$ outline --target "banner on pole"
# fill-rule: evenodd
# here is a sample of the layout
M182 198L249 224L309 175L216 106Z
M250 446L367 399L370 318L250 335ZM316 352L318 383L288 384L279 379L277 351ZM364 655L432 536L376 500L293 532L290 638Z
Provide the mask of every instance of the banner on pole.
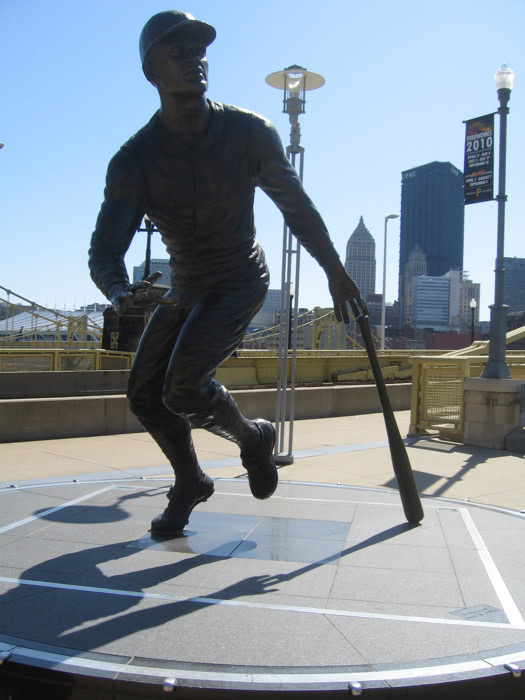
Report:
M464 165L464 196L465 204L477 203L494 199L493 188L494 138L494 113L466 121L466 131Z

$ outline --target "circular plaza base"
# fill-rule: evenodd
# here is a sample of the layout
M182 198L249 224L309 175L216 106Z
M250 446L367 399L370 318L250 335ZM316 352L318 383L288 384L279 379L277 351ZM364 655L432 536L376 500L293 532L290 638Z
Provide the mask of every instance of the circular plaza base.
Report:
M215 496L195 510L183 537L160 539L149 533L149 522L165 505L168 480L136 478L94 481L86 478L73 483L37 483L0 490L0 620L0 697L106 698L163 697L172 691L179 698L275 697L286 692L313 698L361 696L365 698L523 698L525 694L525 518L515 511L438 498L423 498L425 517L419 527L406 524L397 491L303 483L281 483L274 497L265 502L252 499L245 479L217 479Z

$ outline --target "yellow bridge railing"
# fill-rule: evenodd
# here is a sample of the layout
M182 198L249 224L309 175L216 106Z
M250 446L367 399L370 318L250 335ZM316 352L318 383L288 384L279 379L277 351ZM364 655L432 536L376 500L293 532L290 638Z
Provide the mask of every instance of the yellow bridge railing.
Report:
M467 348L433 357L417 355L411 357L412 367L412 383L411 420L409 434L418 435L436 432L442 437L462 442L464 430L464 382L466 378L480 376L488 359L488 341L479 341ZM525 379L525 351L506 350L506 360L513 379ZM507 345L525 337L525 326L507 333Z
M36 349L12 349L0 348L0 372L49 371L120 370L131 368L133 353L95 349L78 349L74 350L51 347L40 347Z
M87 348L46 347L42 342L38 348L0 348L0 372L35 371L73 371L119 369L129 369L133 359L133 353ZM296 379L298 383L308 384L373 381L373 374L365 351L353 350L298 350L297 357ZM217 370L217 380L229 386L243 387L262 386L275 386L277 379L277 355L275 350L247 350L241 349L224 362ZM411 350L378 352L379 360L385 380L410 380L412 372Z

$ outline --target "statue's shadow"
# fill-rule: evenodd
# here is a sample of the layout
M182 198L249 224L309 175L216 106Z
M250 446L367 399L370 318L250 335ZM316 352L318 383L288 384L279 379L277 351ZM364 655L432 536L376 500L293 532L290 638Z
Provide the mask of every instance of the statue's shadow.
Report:
M162 493L167 493L167 487L156 487L144 490L132 490L119 496L115 501L105 504L90 504L86 503L69 505L55 509L40 509L34 512L34 515L43 520L47 520L59 523L76 523L80 521L86 524L95 524L116 522L131 518L132 514L124 508L125 502L141 499L145 497L155 497Z
M335 563L337 559L396 537L415 527L406 522L387 529L326 558L305 565L285 574L250 576L200 597L196 596L173 601L177 584L184 585L184 575L193 570L232 558L217 555L215 550L183 557L158 566L142 569L145 563L141 555L147 548L136 549L129 542L85 548L81 551L65 553L27 569L20 578L42 582L48 580L50 572L70 572L66 589L54 590L52 585L26 598L24 604L30 606L25 615L26 620L31 620L31 607L34 611L33 619L46 620L37 631L24 635L22 629L8 633L52 645L68 648L72 654L85 650L106 649L115 641L142 631L154 629L214 604L214 601L227 601L246 595L263 595L270 592L279 592L281 584L301 576L317 568ZM169 595L155 595L156 588L167 583L172 585ZM136 567L127 565L119 566L118 561L136 556ZM151 537L152 547L171 541L166 537ZM222 543L219 551L224 552L224 546L230 544L233 552L238 541ZM243 547L256 547L256 543L243 539ZM111 567L120 569L120 573L110 574ZM151 598L146 605L140 603L145 598ZM42 605L48 611L43 614Z

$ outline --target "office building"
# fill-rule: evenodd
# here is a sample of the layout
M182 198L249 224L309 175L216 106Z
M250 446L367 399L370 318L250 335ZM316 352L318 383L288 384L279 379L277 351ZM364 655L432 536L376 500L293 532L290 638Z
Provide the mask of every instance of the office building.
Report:
M412 308L412 281L417 277L427 275L427 267L425 254L417 243L410 253L404 271L405 295L404 314L401 325L411 324Z
M171 287L171 270L169 262L169 259L151 259L150 264L150 272L161 272L162 276L154 284L159 285ZM133 268L133 283L139 282L144 278L145 262L142 263L142 264Z
M360 290L362 298L366 300L369 294L375 294L376 273L375 242L371 234L364 224L363 218L361 215L358 225L350 237L348 241L346 249L345 268L347 273L354 281Z
M275 325L278 321L278 314L280 313L281 305L281 289L269 289L264 302L261 308L253 318L248 329L263 328L267 328Z
M433 328L436 332L451 331L462 333L469 332L472 324L472 311L470 305L473 298L476 302L476 306L474 314L474 323L477 328L479 321L480 285L467 278L467 273L456 270L450 270L444 275L439 277L425 276L416 277L412 282L412 328Z
M508 312L515 312L525 310L525 258L509 257L504 257L503 262L505 271L504 282L504 303L509 306Z
M460 286L462 278L462 273L458 270L450 270L442 276L449 280L449 315L448 326L449 330L459 331L461 319L460 314Z
M435 331L447 331L449 327L450 303L450 279L445 276L421 276L415 278L412 283L412 328L431 328Z
M480 302L480 284L472 281L466 277L465 272L459 288L460 296L459 303L460 325L459 332L467 332L471 330L472 320L472 310L470 305L473 298L476 302L476 307L474 311L474 327L478 328L479 324Z
M450 270L463 270L464 212L463 174L449 162L440 162L436 161L402 172L399 276L400 324L406 319L410 285L406 276L406 266L412 253L418 245L425 257L428 277L440 277Z

